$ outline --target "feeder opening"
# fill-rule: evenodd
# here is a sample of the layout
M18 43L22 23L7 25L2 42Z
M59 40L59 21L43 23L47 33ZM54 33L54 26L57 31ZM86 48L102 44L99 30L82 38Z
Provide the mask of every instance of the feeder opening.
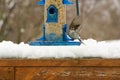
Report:
M54 14L55 13L55 9L53 8L52 7L49 11L50 14Z

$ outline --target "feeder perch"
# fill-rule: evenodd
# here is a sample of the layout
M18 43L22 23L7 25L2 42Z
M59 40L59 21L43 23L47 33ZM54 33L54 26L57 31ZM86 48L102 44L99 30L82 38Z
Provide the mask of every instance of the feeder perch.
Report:
M68 25L66 23L66 5L74 4L68 0L42 0L36 3L38 5L43 5L44 7L44 18L43 31L43 35L40 39L39 37L35 42L32 42L28 43L32 46L73 46L77 45L76 46L81 44L81 42L77 42L72 40L67 34L67 29Z

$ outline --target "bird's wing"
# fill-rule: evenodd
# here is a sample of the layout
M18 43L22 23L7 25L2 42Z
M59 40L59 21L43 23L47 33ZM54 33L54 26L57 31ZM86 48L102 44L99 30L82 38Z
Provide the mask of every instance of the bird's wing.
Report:
M76 30L80 27L81 23L81 19L80 16L76 16L72 21L69 27L70 31L72 28L72 30Z

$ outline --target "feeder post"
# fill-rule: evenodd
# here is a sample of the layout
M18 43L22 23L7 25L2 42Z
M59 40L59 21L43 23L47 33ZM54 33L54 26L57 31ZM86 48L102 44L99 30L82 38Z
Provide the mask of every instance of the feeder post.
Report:
M76 0L76 6L77 16L79 16L80 15L79 10L79 4L78 0Z

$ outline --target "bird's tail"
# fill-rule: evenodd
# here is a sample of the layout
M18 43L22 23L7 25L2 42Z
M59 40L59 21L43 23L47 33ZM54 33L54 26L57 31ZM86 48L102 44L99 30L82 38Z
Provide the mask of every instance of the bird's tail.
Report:
M85 43L80 39L78 39L81 43L85 45Z

